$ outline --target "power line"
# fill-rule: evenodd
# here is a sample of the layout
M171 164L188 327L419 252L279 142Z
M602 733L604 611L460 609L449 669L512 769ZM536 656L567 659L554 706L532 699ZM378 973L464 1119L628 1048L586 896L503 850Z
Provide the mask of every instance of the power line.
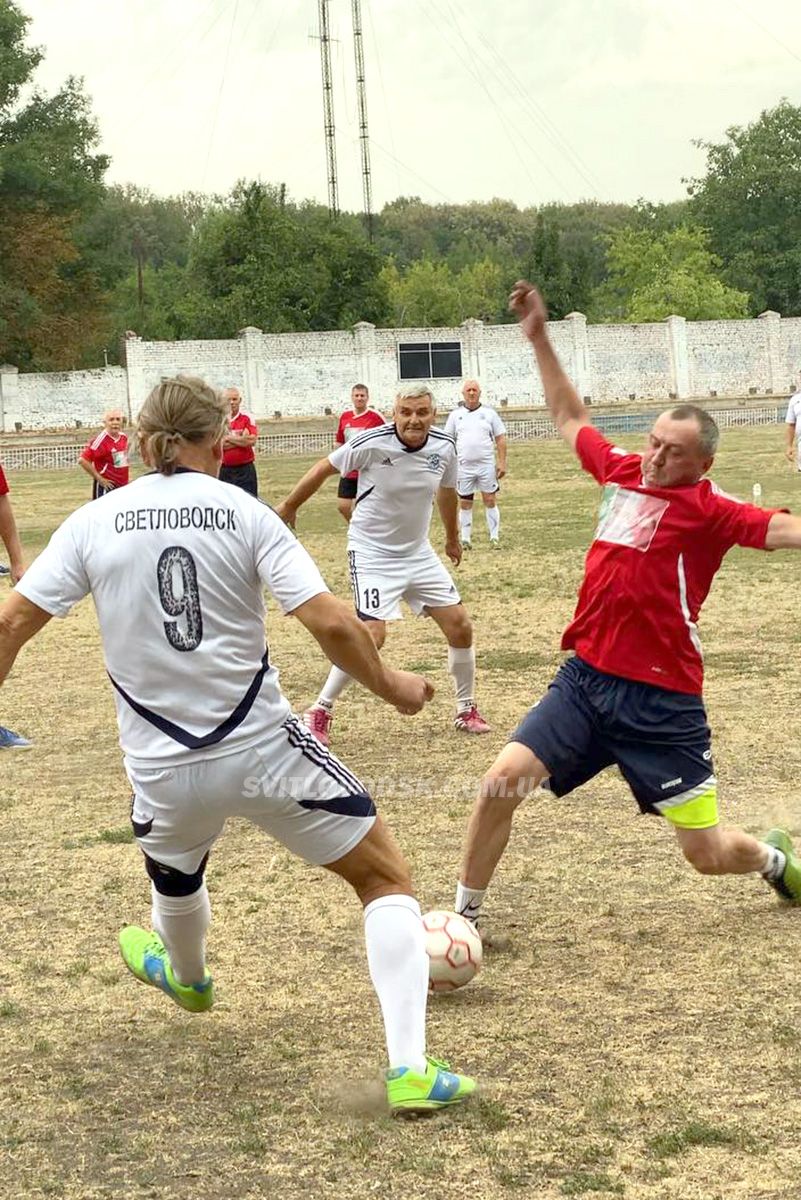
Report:
M532 184L536 187L537 182L513 138L506 117L488 87L483 77L472 70L470 63L465 61L450 40L451 24L455 27L456 32L470 54L474 53L462 34L458 22L452 22L447 26L449 36L446 40L452 51L465 68L473 82L477 82L484 92L495 110L509 143ZM516 134L533 155L540 165L550 176L563 193L567 196L567 190L562 182L547 162L541 159L537 151L520 131L515 129ZM439 21L440 15L432 5L432 15Z
M801 56L793 50L767 27L759 21L737 0L731 0L735 8L777 44L781 48L785 50L789 55L797 61L801 63Z
M597 196L600 192L599 184L586 167L583 161L555 124L541 105L529 94L524 85L511 66L491 42L473 25L473 34L487 50L491 53L502 69L502 74L494 76L504 87L506 76L514 85L518 94L528 109L530 114L556 149L568 159L573 167ZM457 18L450 1L445 0L455 22Z
M372 145L394 162L397 165L421 182L428 188L443 198L449 204L455 203L452 199L429 181L420 175L410 167L397 158L395 154L389 151L373 138Z
M389 106L381 66L381 57L378 46L378 42L372 16L370 0L367 0L366 7L373 45L374 53L374 60L377 65L379 81L381 89L392 155L395 156L396 149ZM401 182L396 159L396 181L398 195L401 191Z
M231 48L233 36L239 5L239 0L235 0L234 7L224 59L222 72L214 109L205 164L202 177L201 190L204 188L215 136L221 100L225 84Z

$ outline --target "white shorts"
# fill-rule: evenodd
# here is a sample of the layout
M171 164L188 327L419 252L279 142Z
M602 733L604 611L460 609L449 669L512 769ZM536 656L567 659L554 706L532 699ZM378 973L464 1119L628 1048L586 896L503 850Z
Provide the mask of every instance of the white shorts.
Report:
M316 865L330 864L351 851L369 831L375 820L375 806L359 780L291 714L279 728L269 733L259 745L225 756L179 766L142 769L125 763L133 794L131 819L139 848L156 862L190 875L196 873L230 816L246 817L302 859Z
M460 497L466 498L471 497L477 492L488 494L493 494L499 490L499 484L497 479L495 463L486 465L466 466L460 465L457 486L457 491Z
M414 615L422 615L426 608L439 608L459 604L461 600L452 578L431 546L427 545L410 556L391 558L386 555L375 555L361 549L351 548L348 552L351 585L357 613L363 618L387 621L402 619L401 600L405 600Z

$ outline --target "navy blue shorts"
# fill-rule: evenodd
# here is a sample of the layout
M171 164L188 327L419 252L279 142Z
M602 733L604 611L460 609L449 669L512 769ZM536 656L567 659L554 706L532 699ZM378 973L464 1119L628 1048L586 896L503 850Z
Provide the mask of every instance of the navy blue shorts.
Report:
M549 788L558 796L566 795L612 764L617 765L643 812L660 813L691 798L694 793L715 785L709 731L702 697L660 688L600 672L576 656L564 662L543 699L528 712L509 740L529 747L549 771Z

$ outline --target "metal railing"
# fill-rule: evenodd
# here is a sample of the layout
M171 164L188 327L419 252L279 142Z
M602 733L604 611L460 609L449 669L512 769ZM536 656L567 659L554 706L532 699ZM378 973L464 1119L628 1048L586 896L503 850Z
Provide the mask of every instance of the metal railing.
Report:
M0 455L4 468L11 471L65 469L74 467L81 448L77 442L62 444L6 447ZM268 434L258 437L257 452L266 457L283 455L298 456L325 453L334 447L333 433L326 430L306 433ZM711 410L720 429L778 424L784 420L784 406L773 405L764 407ZM656 413L652 410L635 413L599 413L593 415L593 424L605 434L619 434L645 432L651 427ZM546 415L525 419L508 418L505 422L510 443L555 439L558 435L550 418Z

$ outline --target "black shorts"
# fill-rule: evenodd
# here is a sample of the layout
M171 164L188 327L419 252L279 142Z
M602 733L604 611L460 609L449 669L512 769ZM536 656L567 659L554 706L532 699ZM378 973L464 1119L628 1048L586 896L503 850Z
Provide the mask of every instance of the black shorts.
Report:
M255 465L253 462L234 466L221 466L219 474L220 480L239 487L255 497L258 497L258 483Z
M708 725L702 697L668 690L600 672L576 656L564 662L543 699L527 713L510 740L527 746L549 770L549 789L558 796L566 795L612 764L617 765L643 812L670 816L675 809L676 823L700 828L716 822L705 818L703 824L682 821L680 810L716 788ZM707 801L707 815L713 802Z
M106 486L103 485L93 478L92 487L92 500L95 500L108 494L112 490L116 490L112 487Z
M341 477L338 486L337 497L347 499L355 499L357 495L358 483L358 477L354 478Z

